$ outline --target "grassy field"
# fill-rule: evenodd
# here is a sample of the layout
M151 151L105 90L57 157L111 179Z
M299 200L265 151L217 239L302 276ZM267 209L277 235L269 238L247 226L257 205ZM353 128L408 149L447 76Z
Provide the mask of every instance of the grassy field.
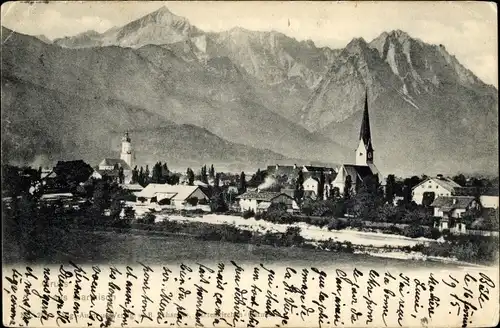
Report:
M102 263L127 264L139 261L152 264L188 262L215 262L235 260L239 262L256 263L278 263L282 265L307 266L325 266L335 264L338 268L355 266L364 267L408 267L419 268L423 266L428 267L456 267L456 265L429 261L415 261L386 258L378 258L367 255L357 254L340 253L293 247L276 247L213 241L204 241L186 236L159 236L137 233L120 233L108 231L93 231L71 230L55 238L50 239L43 245L38 245L44 250L38 253L35 262L46 264L66 263L70 260L81 264L88 263L104 264ZM14 263L18 262L20 251L15 242L4 243L4 250L3 257L4 263Z

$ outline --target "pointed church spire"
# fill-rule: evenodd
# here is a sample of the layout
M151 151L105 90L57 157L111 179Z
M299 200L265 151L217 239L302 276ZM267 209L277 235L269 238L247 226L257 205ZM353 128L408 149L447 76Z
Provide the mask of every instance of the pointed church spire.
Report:
M371 141L371 134L369 118L368 105L368 92L366 89L365 103L362 122L360 132L360 140L363 140L363 142L365 146L368 151L373 151L373 149Z

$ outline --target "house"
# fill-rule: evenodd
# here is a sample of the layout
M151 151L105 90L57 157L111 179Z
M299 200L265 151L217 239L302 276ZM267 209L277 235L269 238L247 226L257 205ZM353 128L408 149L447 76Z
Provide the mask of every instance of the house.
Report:
M154 208L184 210L188 210L201 209L205 211L210 211L208 195L198 186L159 184L154 184L152 183L148 185L141 191L137 193L137 197L136 206L149 206L150 208Z
M272 165L268 166L266 171L268 176L273 176L275 177L280 176L295 177L300 169L296 164L289 166L291 165L281 165L275 164L277 165Z
M281 192L259 191L248 191L236 198L239 199L240 208L242 212L247 211L253 211L256 213L264 211L273 203L281 203L285 204L290 211L293 210L294 201L292 197L287 194Z
M441 196L445 197L449 197L455 195L462 187L454 181L439 174L435 177L428 178L417 185L412 189L412 198L415 203L419 205L422 205L424 199L424 195L430 199L433 200Z
M315 193L317 193L319 184L319 180L317 178L311 177L305 180L303 184L304 191L311 191Z
M338 168L336 177L331 184L332 189L334 188L338 188L340 194L344 194L346 178L350 175L351 183L351 192L356 193L367 180L369 178L377 178L379 183L384 185L385 181L382 175L374 164L374 150L372 144L370 123L369 123L368 100L368 93L366 93L365 102L359 137L359 141L357 149L355 151L355 164L343 164Z
M114 169L110 170L101 170L97 169L99 170L94 170L94 171L90 177L91 178L100 180L103 179L107 179L111 181L119 183L119 170Z
M97 171L100 171L95 176L95 178L99 179L99 176L103 177L103 171L116 171L123 170L124 178L124 183L130 183L132 179L132 169L133 161L135 157L132 149L131 140L127 131L122 139L121 152L119 159L115 158L105 158L99 163ZM117 173L105 173L109 177L114 177Z
M480 202L483 208L485 208L498 209L499 205L499 192L498 188L488 188L490 189L483 190L481 193L480 198Z
M134 195L136 196L145 188L138 184L122 184L119 186L125 190L131 191L130 192Z
M351 192L355 193L359 191L360 187L365 183L368 178L376 176L376 175L369 166L355 165L349 164L345 164L340 167L336 178L332 183L332 189L337 187L341 195L344 193L346 177L350 175L351 181Z
M311 177L319 179L322 174L325 176L325 181L332 180L336 177L336 170L333 168L316 166L306 165L302 167L302 169L303 175L306 179Z
M132 170L132 168L122 159L105 158L99 163L98 168L100 170L112 170L118 168L123 168L124 172L126 170Z
M451 234L466 234L466 226L464 222L463 222L459 219L452 220L447 217L442 217L439 221L437 226L439 231L441 232L445 230L449 230Z
M431 205L434 209L434 216L444 218L442 217L451 218L461 218L463 214L469 210L474 209L480 210L480 205L473 196L440 196L436 199L435 199Z

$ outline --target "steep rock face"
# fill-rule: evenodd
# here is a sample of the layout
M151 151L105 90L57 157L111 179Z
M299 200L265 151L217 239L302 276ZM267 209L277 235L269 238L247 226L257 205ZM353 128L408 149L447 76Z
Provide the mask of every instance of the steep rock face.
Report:
M122 107L115 108L110 118L120 119L124 115L123 122L144 122L136 128L155 130L156 125L147 122L174 122L178 124L196 125L232 142L262 149L262 155L257 151L250 153L255 155L253 162L271 158L284 158L279 153L298 158L306 154L308 158L321 159L320 149L328 147L335 153L342 153L343 148L333 142L309 132L267 109L256 98L251 88L242 77L244 73L226 57L212 58L203 65L196 61L190 62L176 56L174 51L167 47L151 45L136 50L117 47L105 47L78 49L67 49L45 44L34 38L7 31L2 32L10 37L4 40L2 61L3 73L2 82L11 79L10 92L5 98L13 100L3 102L6 115L21 110L25 116L13 116L11 122L22 124L22 120L28 120L54 108L54 101L61 112L65 108L75 108L71 113L77 118L89 112L95 114L94 128L84 124L84 130L68 128L67 132L72 131L78 135L77 140L86 140L91 146L96 139L88 139L87 131L102 130L102 135L113 125L98 119L100 111L110 111L108 103L120 103ZM217 151L225 155L210 153L214 157L238 159L240 152L221 146ZM42 88L30 97L22 97L22 85L27 83ZM154 118L149 120L129 114L126 108L138 108ZM46 139L56 145L66 137L58 134L56 129ZM38 98L50 98L50 102L44 107L29 105ZM52 118L66 120L66 116L59 116L57 109ZM23 130L23 140L30 140L28 130ZM76 142L69 147L77 153L80 148ZM199 154L193 151L190 158L200 158ZM62 146L54 151L59 154L66 146ZM78 100L77 104L70 99L71 94ZM53 92L66 97L48 95ZM37 153L46 151L35 147ZM18 152L19 159L25 157ZM265 149L275 149L273 153ZM92 108L87 109L81 103Z
M145 45L153 44L158 45L173 43L183 41L202 34L202 31L191 25L187 19L173 14L165 7L161 8L139 19L129 23L121 27L115 27L103 33L99 33L94 31L88 31L75 36L56 39L53 43L62 47L73 48L81 48L105 46L113 45L123 47L139 48Z
M101 34L90 31L77 36L53 41L58 47L26 40L7 45L3 61L4 69L20 79L66 93L78 91L78 96L90 99L95 97L120 101L179 124L194 124L233 142L272 150L290 157L339 163L353 158L352 151L357 144L361 112L366 91L369 96L377 163L383 171L442 172L485 170L492 171L497 169L498 131L497 90L481 81L441 45L429 45L401 31L386 32L368 43L362 39L354 39L343 49L317 48L312 41L299 41L277 32L259 32L236 28L221 33L206 33L191 25L187 20L162 8L124 26L113 28Z
M300 112L303 124L313 131L317 131L355 149L364 96L368 91L373 128L372 132L379 165L386 170L401 170L393 162L416 173L429 172L446 172L484 170L497 167L498 142L496 136L498 132L498 100L495 88L485 84L464 67L441 46L428 45L399 30L383 34L368 44L363 40L355 39L342 51Z

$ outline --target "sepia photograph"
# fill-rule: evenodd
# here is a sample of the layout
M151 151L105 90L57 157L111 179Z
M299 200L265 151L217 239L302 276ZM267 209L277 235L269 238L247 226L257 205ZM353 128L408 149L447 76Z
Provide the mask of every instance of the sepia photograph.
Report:
M11 2L1 5L1 139L2 241L4 324L8 326L121 327L127 326L318 327L428 327L497 325L499 318L499 191L497 5L489 2L249 1L77 1Z

